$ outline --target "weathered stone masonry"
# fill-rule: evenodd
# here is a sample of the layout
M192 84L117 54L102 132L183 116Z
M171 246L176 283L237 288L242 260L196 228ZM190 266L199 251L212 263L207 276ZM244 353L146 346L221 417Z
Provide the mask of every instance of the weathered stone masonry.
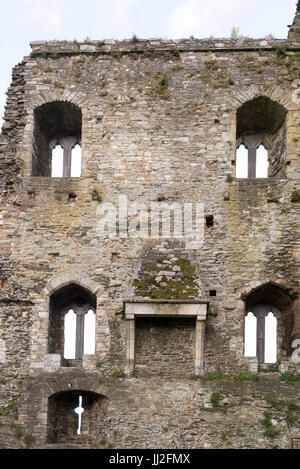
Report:
M68 42L33 42L31 55L14 68L0 141L0 415L0 447L34 447L199 448L254 448L288 447L289 435L299 433L299 382L285 383L279 380L280 372L300 372L299 365L292 361L293 341L300 338L299 268L300 256L299 232L300 76L299 5L288 39L231 39L147 40ZM183 240L100 236L98 228L100 206L106 202L118 204L119 194L139 203L204 203L204 245L199 249L188 249ZM272 305L280 311L278 322L278 363L272 368L244 355L244 328L246 312L259 303ZM69 305L91 306L96 314L96 355L84 355L75 361L63 359L64 315ZM236 148L245 139L256 133L269 151L269 178L235 178ZM62 178L51 178L51 146L65 138L82 145L81 177L72 179L67 171ZM85 403L81 435L76 434L77 419L73 411L81 394ZM231 374L231 381L205 381L202 375L215 372ZM253 372L259 374L259 381L236 382L232 377ZM277 430L271 437L266 428Z

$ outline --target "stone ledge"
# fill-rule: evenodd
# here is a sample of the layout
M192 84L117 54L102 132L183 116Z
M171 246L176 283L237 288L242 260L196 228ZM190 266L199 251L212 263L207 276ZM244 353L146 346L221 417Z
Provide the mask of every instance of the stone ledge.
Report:
M182 302L174 300L174 301L167 300L163 302L159 301L153 302L149 302L126 303L125 306L125 314L126 318L137 317L193 317L205 320L207 315L207 302Z
M69 41L35 41L30 43L32 54L73 54L108 54L116 52L131 53L142 53L148 51L161 51L159 52L173 51L185 52L218 51L265 50L270 50L280 48L285 48L291 50L300 50L300 41L288 39L276 39L271 37L256 39L241 37L237 39L226 38L182 39L173 39L168 40L164 39L128 39L120 41L114 40L90 40L85 42Z
M195 300L191 299L192 300L186 299L150 299L138 297L139 298L135 297L133 298L125 299L123 304L128 303L143 303L164 304L209 304L208 300L204 298L204 299Z

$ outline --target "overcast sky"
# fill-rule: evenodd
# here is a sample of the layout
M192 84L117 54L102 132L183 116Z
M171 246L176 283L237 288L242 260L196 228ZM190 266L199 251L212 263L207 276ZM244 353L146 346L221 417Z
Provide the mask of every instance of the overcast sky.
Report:
M296 8L296 0L7 0L1 0L0 54L1 58L0 79L0 126L6 97L5 93L10 83L12 67L21 61L23 57L30 54L29 42L36 40L83 40L88 37L94 40L131 38L135 33L138 38L177 38L193 36L197 38L214 37L230 37L233 26L238 27L241 35L260 39L271 33L275 38L286 38L288 31L287 25L292 23Z

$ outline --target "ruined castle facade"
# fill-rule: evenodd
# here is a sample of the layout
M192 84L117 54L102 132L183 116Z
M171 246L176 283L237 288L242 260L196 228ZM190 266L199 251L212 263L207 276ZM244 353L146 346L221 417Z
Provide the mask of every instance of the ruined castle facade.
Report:
M241 37L234 39L143 40L66 42L32 42L32 53L13 69L0 141L0 447L13 448L287 448L293 435L300 434L299 403L300 382L281 381L282 374L296 376L300 371L297 350L300 337L299 263L300 139L300 5L287 39L252 39ZM265 356L266 318L271 312L275 319L276 359L270 364ZM255 354L245 353L245 329L249 312L256 322ZM258 177L258 149L261 145L268 154L268 169L264 177ZM237 173L237 151L243 146L248 170L241 178ZM188 209L196 221L190 240L184 213ZM73 148L82 150L75 172ZM59 167L54 169L54 151L61 149ZM153 233L150 224L142 231L142 220L157 222ZM154 207L159 215L151 219Z

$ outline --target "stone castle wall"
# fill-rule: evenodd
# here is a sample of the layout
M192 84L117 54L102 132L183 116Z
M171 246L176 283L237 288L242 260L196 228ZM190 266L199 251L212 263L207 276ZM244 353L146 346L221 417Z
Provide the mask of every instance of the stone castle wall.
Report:
M278 373L262 374L259 382L203 382L193 376L195 319L136 318L136 376L124 378L126 351L126 321L124 317L124 301L129 299L194 301L200 298L208 304L204 353L205 372L246 373L257 369L257 363L244 357L245 297L258 287L268 284L280 286L292 298L290 337L300 337L300 321L297 297L299 286L299 133L300 117L298 96L300 55L298 36L283 41L268 37L261 41L246 38L172 41L148 40L32 43L32 54L14 69L1 137L0 156L0 237L1 245L0 298L1 416L0 443L2 447L19 447L31 441L39 447L52 446L47 440L48 398L53 394L71 389L95 392L107 399L105 410L106 428L91 440L82 440L82 446L145 447L287 447L289 434L299 431L298 413L286 423L287 402L281 403L280 410L266 399L294 400L299 404L299 383L280 383ZM108 237L99 235L99 213L104 202L118 204L120 194L126 195L129 203L204 203L204 216L213 215L213 226L204 226L204 245L199 249L188 249L183 240ZM48 348L50 296L67 284L78 284L96 297L96 355L84 358L82 368L65 367ZM82 111L82 172L80 178L53 178L34 173L33 155L40 142L34 117L38 107L51 102L69 102ZM262 96L283 106L287 112L285 123L278 135L272 176L265 179L235 179L237 110L245 103ZM283 332L279 341L279 371L300 371L291 360L291 350L281 346L285 339ZM281 415L274 425L280 431L273 441L264 434L264 412ZM14 420L16 407L19 417ZM285 327L283 319L279 331Z

